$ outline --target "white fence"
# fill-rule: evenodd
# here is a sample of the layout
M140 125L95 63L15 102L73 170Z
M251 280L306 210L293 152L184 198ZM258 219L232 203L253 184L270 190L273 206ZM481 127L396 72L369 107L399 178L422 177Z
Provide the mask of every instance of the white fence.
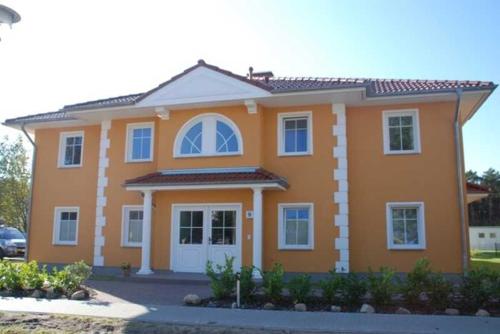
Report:
M474 226L469 228L470 248L480 250L495 250L495 243L497 243L497 248L500 247L500 226Z

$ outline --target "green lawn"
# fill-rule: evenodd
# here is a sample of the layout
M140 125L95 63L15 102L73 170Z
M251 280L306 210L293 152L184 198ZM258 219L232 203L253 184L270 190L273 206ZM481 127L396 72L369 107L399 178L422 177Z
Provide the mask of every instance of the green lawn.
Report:
M500 252L498 252L496 256L494 251L475 251L471 253L471 264L473 268L477 268L479 266L487 266L493 269L500 271Z

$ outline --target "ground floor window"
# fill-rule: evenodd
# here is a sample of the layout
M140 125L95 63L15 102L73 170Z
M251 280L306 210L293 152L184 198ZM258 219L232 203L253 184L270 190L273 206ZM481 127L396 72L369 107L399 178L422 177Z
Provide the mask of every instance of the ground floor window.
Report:
M142 235L143 213L143 206L124 206L123 211L123 236L122 245L130 247L140 247L142 244Z
M278 222L279 229L278 233L279 237L278 243L279 245L279 249L313 249L313 233L314 229L313 226L314 222L313 205L312 203L287 203L278 205Z
M425 238L424 205L422 202L399 202L397 203L387 203L387 226L388 248L391 249L425 249Z
M53 243L59 245L76 245L78 237L78 231L79 209L78 207L55 207L54 222Z

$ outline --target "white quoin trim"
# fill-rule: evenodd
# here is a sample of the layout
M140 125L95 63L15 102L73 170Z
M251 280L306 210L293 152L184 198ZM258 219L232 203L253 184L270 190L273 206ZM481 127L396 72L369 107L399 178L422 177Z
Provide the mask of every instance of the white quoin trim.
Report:
M164 107L156 107L155 110L156 115L162 120L169 120L170 118L170 110L169 110Z
M110 141L108 137L108 133L111 127L111 120L106 120L101 122L100 145L99 153L97 187L96 204L95 238L94 236L94 253L93 266L104 266L104 257L102 253L102 249L105 243L105 239L102 230L106 223L106 218L104 214L104 209L106 205L107 199L105 195L105 190L108 183L108 179L106 176L106 170L109 165L109 159L107 153L110 146Z
M148 275L154 273L151 269L151 235L152 213L152 197L153 191L147 190L143 192L144 197L143 200L143 215L142 236L141 259L141 265L140 269L136 274L143 275Z
M263 255L262 251L263 247L263 233L262 220L263 214L262 210L263 206L262 204L263 200L262 188L257 187L252 189L253 191L253 264L254 268L262 270L262 259ZM254 277L261 278L259 270L254 270Z
M256 114L257 112L257 102L256 104L255 100L245 100L244 103L247 108L248 113L251 114Z
M337 168L333 171L334 179L337 183L338 187L336 192L334 192L333 197L334 203L338 204L339 210L338 214L334 218L334 223L339 229L339 237L335 239L335 249L339 251L340 257L335 266L337 272L345 273L349 272L349 229L348 196L347 144L346 125L346 109L345 104L332 104L332 112L336 117L336 123L333 127L332 131L337 140L337 144L333 149L333 155L337 162Z

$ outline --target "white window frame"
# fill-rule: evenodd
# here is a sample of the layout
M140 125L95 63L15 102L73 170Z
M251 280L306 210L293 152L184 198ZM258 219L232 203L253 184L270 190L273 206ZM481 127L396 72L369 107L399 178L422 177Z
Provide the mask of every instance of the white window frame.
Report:
M204 157L217 156L228 156L243 155L243 142L241 133L237 125L230 119L222 114L212 113L205 113L194 117L185 123L177 133L174 143L173 154L174 158ZM223 122L233 130L238 143L238 151L234 152L217 152L216 141L216 124L217 120ZM187 132L198 122L202 122L202 145L200 153L182 154L181 151L182 142ZM209 126L205 126L205 124L209 124Z
M425 217L425 207L423 202L387 202L386 205L386 218L387 240L387 246L389 250L422 250L426 249ZM394 208L418 208L417 213L418 234L419 240L419 244L413 245L402 245L394 244L393 239L393 228L392 209Z
M134 211L144 211L144 206L142 205L123 205L122 208L122 231L121 246L124 247L140 247L142 246L142 242L132 242L128 241L129 221L129 214L128 214L131 210Z
M70 132L61 132L59 138L59 143L58 166L60 168L77 168L82 167L83 163L84 151L84 131L72 131ZM71 137L77 137L79 136L82 138L80 164L76 164L66 165L65 160L66 138Z
M278 250L314 250L314 203L278 203ZM287 245L285 239L286 235L285 228L285 224L284 209L289 208L298 208L307 207L309 208L309 218L308 229L309 243L306 245Z
M296 111L294 112L286 112L277 114L277 124L278 122L277 132L278 156L298 156L313 155L313 120L312 111ZM284 127L284 123L285 119L290 118L300 118L302 117L307 118L307 130L308 128L307 138L308 142L307 151L301 152L285 152Z
M140 123L128 123L126 127L126 132L125 155L125 162L129 163L152 162L154 159L153 155L154 149L154 141L155 136L154 127L154 122L142 122ZM146 159L132 159L133 147L133 137L132 139L134 129L142 129L145 128L150 128L151 130L150 156L150 158Z
M420 154L421 152L420 132L419 117L419 109L399 109L397 110L384 110L382 119L383 133L383 144L384 154L387 155L416 154ZM413 126L414 150L391 150L390 147L389 120L390 116L411 116L413 120Z
M53 245L76 246L78 243L78 235L80 215L79 207L55 207L54 210L53 234ZM59 233L60 233L60 217L62 212L76 212L77 214L76 224L75 241L61 241Z

